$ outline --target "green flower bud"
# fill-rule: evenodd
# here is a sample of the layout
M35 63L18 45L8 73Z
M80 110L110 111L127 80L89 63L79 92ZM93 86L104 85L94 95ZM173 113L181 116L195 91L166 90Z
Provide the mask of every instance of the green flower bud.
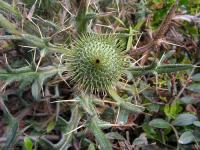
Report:
M81 36L76 42L75 48L72 51L68 60L69 73L73 82L75 82L76 87L81 91L86 92L93 92L97 93L102 92L106 92L107 88L112 86L114 82L118 80L123 73L124 69L124 55L122 54L122 50L121 45L119 41L115 36L109 35L86 34Z

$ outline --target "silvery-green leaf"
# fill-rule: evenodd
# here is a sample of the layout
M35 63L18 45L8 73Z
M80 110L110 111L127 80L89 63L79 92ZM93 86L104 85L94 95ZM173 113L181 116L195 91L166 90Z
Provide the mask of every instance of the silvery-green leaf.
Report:
M190 78L194 81L200 81L200 73L198 73L194 75Z
M185 126L193 124L193 122L197 120L197 117L195 115L191 114L188 114L184 113L186 114L181 114L176 117L173 123L175 126Z
M166 121L162 119L158 118L157 119L153 119L153 120L149 122L149 125L156 128L169 128L170 126L170 124Z
M180 144L188 144L193 142L194 141L194 137L191 131L187 131L183 133L180 137L178 141Z
M194 125L197 127L200 127L200 121L194 121L193 124Z

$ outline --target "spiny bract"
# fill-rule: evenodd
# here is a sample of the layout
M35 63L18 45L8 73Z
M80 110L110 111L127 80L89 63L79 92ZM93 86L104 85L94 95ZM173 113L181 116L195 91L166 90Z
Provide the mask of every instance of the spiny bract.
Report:
M124 56L122 53L121 43L119 41L115 36L111 35L86 34L79 37L76 43L75 47L70 55L71 56L68 60L69 73L76 86L80 90L84 92L93 92L97 93L102 92L106 92L107 88L112 86L115 81L117 81L122 74L124 69Z

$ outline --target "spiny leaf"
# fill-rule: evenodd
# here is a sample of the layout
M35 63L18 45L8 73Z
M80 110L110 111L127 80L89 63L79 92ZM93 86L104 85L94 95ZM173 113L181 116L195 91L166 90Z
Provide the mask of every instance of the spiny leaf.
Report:
M88 8L87 10L88 4L89 1L87 0L81 0L80 3L80 5L78 13L75 19L76 23L75 21L77 32L80 33L86 33L87 31L89 21L95 17L96 15L93 13L88 13Z
M4 103L2 98L0 96L0 107L3 111L5 118L7 118L9 122L8 130L7 134L6 138L7 137L6 143L5 144L2 148L2 150L6 150L11 149L15 142L15 139L17 135L18 125L19 127L18 122L13 116L12 116Z
M166 64L168 65L163 65L156 67L155 72L159 73L157 74L164 73L168 73L180 71L191 69L195 68L194 67L194 65L190 64Z
M100 145L101 149L104 150L112 150L112 147L109 141L105 135L98 126L95 117L93 117L90 122L89 125L89 127L94 135L96 139Z
M4 28L9 32L13 34L19 35L20 33L17 29L17 27L13 24L8 21L1 13L0 15L0 26Z
M17 10L7 3L2 0L0 0L0 9L13 14L17 17L21 19L21 15L18 10Z
M167 64L159 65L159 67L156 63L152 63L152 64L148 66L138 67L132 67L134 66L129 67L129 71L135 76L138 76L148 74L158 73L159 74L166 73L170 73L180 71L191 69L195 68L195 66L191 64Z
M65 70L65 66L63 69L62 67L60 68L49 67L39 68L39 70L37 72L33 70L30 69L30 67L22 67L22 68L10 70L13 72L9 72L5 70L0 70L0 79L4 81L5 81L6 85L10 84L16 81L19 81L21 87L23 87L23 85L28 85L32 84L31 90L32 92L32 96L33 96L35 100L40 100L40 94L43 85L45 81L46 81L50 78L54 76L60 72L60 73L64 71ZM21 85L22 83L22 86Z
M116 91L115 91L111 88L109 88L108 91L112 98L116 101L118 106L122 107L122 108L132 112L137 112L139 113L144 111L144 107L137 105L135 105L129 102L125 102L117 93Z
M69 120L66 132L63 137L59 143L57 143L57 148L61 149L59 150L64 150L71 145L71 143L73 132L70 131L75 130L73 129L77 128L78 125L81 118L82 114L79 109L79 106L78 105L76 106L73 108L72 107L73 112L72 110L72 115L70 121Z

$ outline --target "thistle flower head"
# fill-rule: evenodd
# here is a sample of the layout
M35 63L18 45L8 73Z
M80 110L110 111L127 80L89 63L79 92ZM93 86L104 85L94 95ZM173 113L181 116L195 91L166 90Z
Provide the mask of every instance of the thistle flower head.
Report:
M110 87L116 81L117 81L122 74L123 73L124 59L121 48L120 47L120 43L116 37L114 36L108 35L104 35L89 34L85 35L82 35L76 42L75 48L73 50L70 56L68 63L69 73L72 79L75 83L79 90L81 90L85 92L105 92L109 86Z

